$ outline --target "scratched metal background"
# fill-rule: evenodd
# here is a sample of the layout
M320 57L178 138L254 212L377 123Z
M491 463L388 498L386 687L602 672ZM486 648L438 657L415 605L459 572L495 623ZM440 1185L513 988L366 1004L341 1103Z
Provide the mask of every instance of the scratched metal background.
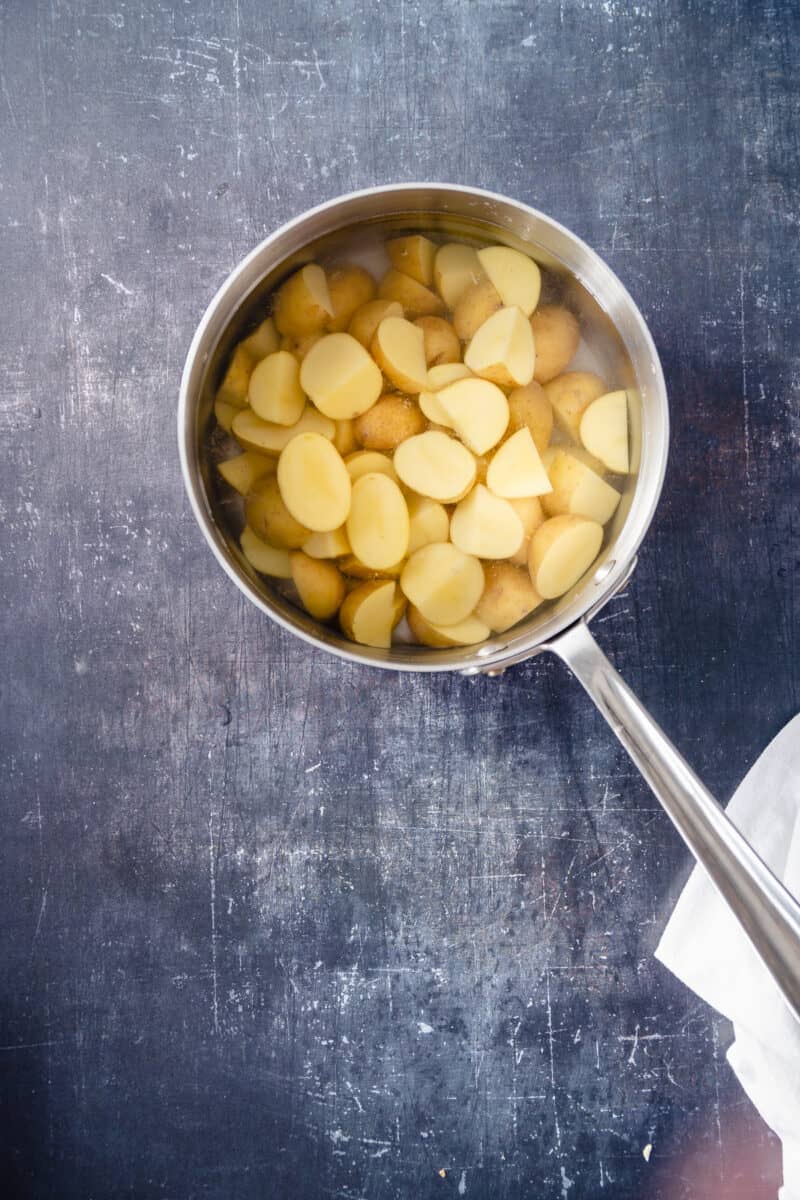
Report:
M181 360L206 300L240 256L277 223L340 191L393 179L438 178L482 184L531 201L575 229L612 263L640 304L661 347L675 427L665 496L632 586L596 623L604 647L723 800L798 705L798 380L798 5L748 2L409 0L392 3L230 0L6 0L0 11L2 335L2 839L0 843L0 1152L5 1196L41 1198L457 1197L666 1200L774 1196L780 1169L776 1144L736 1086L724 1058L730 1030L652 960L653 947L689 866L675 835L576 685L555 661L525 665L496 680L378 676L312 652L249 609L212 561L186 509L176 459L174 415Z

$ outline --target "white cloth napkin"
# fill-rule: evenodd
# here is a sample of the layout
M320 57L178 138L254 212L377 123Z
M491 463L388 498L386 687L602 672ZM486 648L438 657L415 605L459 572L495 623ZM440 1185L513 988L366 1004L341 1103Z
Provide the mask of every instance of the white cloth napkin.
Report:
M782 1141L784 1183L779 1195L782 1200L800 1200L800 1024L792 1017L776 987L745 936L701 868L697 867L689 878L656 950L656 957L699 996L733 1022L735 1039L727 1054L730 1065L762 1117ZM795 897L800 897L800 713L774 739L748 773L727 807L728 815Z

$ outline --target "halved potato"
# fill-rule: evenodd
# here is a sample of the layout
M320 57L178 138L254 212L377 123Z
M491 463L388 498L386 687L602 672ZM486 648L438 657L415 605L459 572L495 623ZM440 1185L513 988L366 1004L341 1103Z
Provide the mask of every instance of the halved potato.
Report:
M347 532L353 553L366 567L378 570L390 567L402 560L408 551L410 526L408 510L405 499L398 485L384 474L373 473L362 476L353 486L350 509L346 524Z
M332 303L324 270L318 264L310 263L299 269L284 282L275 294L273 318L277 330L282 334L298 337L321 331L334 314Z
M351 480L344 462L331 441L316 433L304 433L292 439L281 453L277 468L277 479L282 498L291 514L311 531L331 531L345 523L350 509L351 495Z
M571 514L557 516L545 521L531 537L528 563L531 580L536 591L545 599L552 599L562 595L570 589L592 565L601 547L603 531L599 523L583 517Z
M626 390L620 390L604 394L587 406L580 420L579 433L583 445L588 452L602 461L609 471L619 474L627 474L629 469L628 399Z
M426 427L425 418L417 405L406 397L398 395L384 395L365 413L358 417L354 423L354 433L357 440L367 450L393 450L403 441L423 431Z
M482 278L477 282L471 285L463 292L453 311L453 324L458 337L463 341L469 341L484 322L502 307L502 299L489 278Z
M509 409L505 395L497 385L489 381L477 378L465 378L448 385L436 393L436 398L447 418L448 422L474 454L481 455L497 444L505 433L509 419Z
M505 387L516 387L528 384L533 376L535 358L533 336L529 322L521 310L516 308L501 308L485 321L474 334L465 351L464 363L474 374Z
M253 451L246 451L224 462L219 463L217 469L227 483L242 495L246 495L257 480L268 474L274 473L276 469L276 461L274 457L260 454Z
M302 605L311 616L322 621L329 620L337 613L346 595L346 587L342 575L335 565L309 556L301 550L292 552L289 556L292 579L297 590Z
M297 359L289 352L279 350L264 357L253 369L248 386L248 400L253 411L263 420L283 425L294 425L300 418L305 407L306 398L299 379L300 369Z
M547 449L552 435L553 421L553 412L551 404L543 387L534 380L525 386L514 390L508 396L510 418L509 423L509 431L516 431L526 426L530 431L537 449L541 455Z
M338 528L330 531L315 532L302 546L303 552L312 558L319 559L338 558L350 553L351 549L345 526L343 525Z
M401 574L400 585L407 599L418 608L424 618L435 625L452 626L468 617L478 602L484 586L483 570L479 558L466 554L447 541L424 546L411 555Z
M354 314L346 331L368 349L379 324L387 317L402 317L404 314L402 305L395 301L382 299L376 299L363 304Z
M454 625L448 626L435 625L425 619L420 611L413 605L408 605L407 618L410 630L419 643L428 647L441 648L476 644L485 640L490 634L489 628L474 615L468 617Z
M378 293L379 298L399 302L409 317L440 314L444 308L441 298L434 292L408 275L392 268L384 276L379 286Z
M388 256L394 268L427 287L434 282L434 261L437 250L436 244L423 235L410 235L389 239L385 245Z
M214 413L216 421L226 432L231 433L234 419L241 412L241 408L217 397L214 403Z
M499 633L504 632L535 610L544 601L532 584L529 572L504 561L484 564L485 586L474 615L488 626L491 631Z
M401 481L415 492L435 500L447 503L461 498L471 487L475 477L475 462L471 453L460 442L444 433L428 431L406 440L397 447L394 458L394 467Z
M291 427L261 420L250 408L238 412L233 421L232 431L237 440L248 449L264 453L279 454L293 438L303 433L310 432L317 433L332 441L336 433L334 422L311 407L307 405L298 421Z
M289 552L285 549L273 546L261 539L249 526L245 526L240 537L240 547L245 558L257 572L276 578L287 579L291 578L291 570Z
M335 421L335 432L333 440L333 444L343 458L356 450L358 445L355 433L355 423L353 419L347 418L342 418Z
M359 309L374 298L376 291L376 282L364 268L354 265L333 268L326 274L333 315L326 325L330 332L341 332L347 330L349 323Z
M579 371L565 373L548 382L544 387L552 406L555 418L561 428L578 443L580 439L579 430L581 417L588 405L605 393L608 389L602 379L596 373Z
M240 343L241 347L249 354L255 363L279 349L280 338L272 318L266 318L257 326L255 330Z
M418 401L421 410L430 421L447 428L451 428L449 419L437 399L435 393L443 387L459 379L470 378L472 373L462 362L454 362L437 365L429 368L426 389L419 394Z
M411 495L407 500L410 524L408 551L409 555L423 546L436 542L448 541L450 518L448 512L441 503L421 495Z
M342 604L339 615L340 625L346 636L357 643L383 649L390 648L393 629L402 617L405 605L402 597L398 595L397 586L393 581L376 580L361 584L348 594Z
M373 358L382 371L401 392L417 394L426 387L427 380L427 368L425 359L424 332L403 317L390 317L383 320L377 328L370 347Z
M360 450L349 455L345 461L348 472L353 483L366 474L375 473L381 473L398 483L398 476L392 461L388 456L377 451L365 450Z
M340 569L345 576L361 580L388 579L398 579L405 563L405 559L384 568L377 568L369 567L353 554L349 554L339 560L338 564Z
M280 341L279 349L290 353L301 363L311 349L320 339L323 335L321 332L300 336L296 336L284 335Z
M236 408L243 408L247 403L247 394L249 381L254 365L253 356L240 344L235 349L216 393L216 400Z
M461 361L461 343L452 325L444 318L432 316L417 318L414 324L423 331L425 360L428 368L457 363Z
M529 544L532 533L546 520L540 501L538 497L509 499L509 502L516 512L522 522L524 531L524 541L516 553L508 560L515 565L527 566Z
M462 243L448 243L438 248L434 263L434 282L448 309L454 309L467 289L484 275L475 249Z
M534 339L536 358L534 378L539 383L546 383L563 372L577 351L580 340L580 328L576 317L565 307L557 305L542 305L536 309L530 319Z
M381 393L383 382L380 369L360 343L348 333L334 333L323 337L314 345L303 361L300 371L300 385L321 412L328 417L338 419L358 417L375 403Z
M502 559L510 557L518 551L524 539L524 530L521 520L508 501L494 495L482 484L476 484L468 496L457 504L450 521L450 536L452 543L466 554L488 559Z
M541 287L541 274L537 263L521 252L505 246L491 246L478 251L478 259L486 275L500 296L504 306L519 308L529 318L538 303Z
M488 487L496 495L507 499L539 496L552 490L552 485L529 430L526 426L513 434L496 450L488 467L486 481Z
M589 518L603 525L611 518L620 500L620 493L571 453L565 450L557 449L549 462L548 471L552 489L548 494L541 497L542 507L548 516L570 513Z
M246 521L256 534L271 546L283 549L293 549L301 547L309 538L312 531L295 519L284 502L276 476L265 476L254 484L252 491L246 498L244 508Z

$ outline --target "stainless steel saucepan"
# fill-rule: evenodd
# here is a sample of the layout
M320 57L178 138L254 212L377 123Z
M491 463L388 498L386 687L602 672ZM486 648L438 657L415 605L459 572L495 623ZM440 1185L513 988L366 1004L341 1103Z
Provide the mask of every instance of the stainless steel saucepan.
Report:
M194 514L218 562L240 589L264 613L301 638L348 661L397 670L498 674L510 665L547 650L561 658L578 678L663 805L664 809L741 924L795 1014L800 1020L800 907L768 869L604 656L589 631L589 621L630 577L661 492L668 449L668 403L659 358L643 318L622 284L597 254L563 226L522 203L481 190L445 184L401 184L354 192L312 209L270 235L235 268L211 302L192 340L182 379L178 417L181 467ZM263 297L293 268L317 254L333 253L344 244L357 253L367 230L380 233L416 227L439 230L452 237L501 242L527 249L542 264L554 296L562 296L579 315L587 367L597 367L613 387L626 387L631 395L633 463L637 470L609 528L602 554L590 572L564 597L507 632L476 647L440 650L402 644L386 652L352 644L333 629L315 622L253 572L240 553L237 538L241 516L222 500L213 468L212 398L228 351L263 308Z

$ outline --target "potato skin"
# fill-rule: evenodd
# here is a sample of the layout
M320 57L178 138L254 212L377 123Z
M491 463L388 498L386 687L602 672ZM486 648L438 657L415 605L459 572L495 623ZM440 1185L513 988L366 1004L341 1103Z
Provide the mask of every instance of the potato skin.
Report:
M398 301L406 311L407 316L437 315L444 311L444 303L436 293L402 272L392 268L384 276L378 288L378 298Z
M286 279L275 294L273 317L275 326L281 334L298 337L322 332L330 319L332 313L325 307L330 298L326 297L327 285L324 273L317 264L312 263L298 269ZM316 295L311 290L312 281L317 290Z
M381 451L393 450L403 441L423 431L426 426L425 418L415 403L398 395L388 394L381 397L369 410L354 421L354 434L357 440L365 449Z
M281 338L280 349L292 353L300 364L311 349L320 340L322 333L315 333L306 335L298 336L285 335Z
M529 572L504 561L496 561L484 565L485 587L474 614L495 633L504 632L538 607L543 601L532 584Z
M459 300L453 312L453 326L458 337L463 341L469 341L484 322L502 307L502 301L494 286L488 278L483 278L468 288Z
M289 557L292 578L304 608L310 615L319 620L326 621L336 615L345 597L346 591L344 579L335 565L326 561L312 558L301 551L293 551Z
M443 318L434 316L425 316L414 321L415 325L423 331L426 363L428 367L461 362L461 345L458 337L452 325Z
M311 536L312 531L306 528L291 515L282 498L277 479L273 474L258 481L245 501L245 519L256 534L274 547L284 549L297 549Z
M530 431L538 453L542 455L550 443L553 425L553 410L546 392L542 386L534 380L526 386L514 389L508 396L510 418L507 433L508 437L526 426Z
M545 391L551 403L556 421L567 434L580 444L579 428L581 416L590 403L608 391L604 382L597 374L590 372L577 371L560 374L545 385Z
M534 338L536 357L534 380L542 384L546 383L563 372L577 351L580 340L580 329L577 319L566 307L555 305L542 305L529 317Z
M333 269L327 273L327 282L334 314L327 324L327 329L331 332L345 331L357 310L374 298L377 286L372 276L364 269L358 266L352 265Z
M401 317L405 314L402 305L395 301L384 299L373 299L360 306L352 316L348 326L346 330L368 350L379 324L387 317Z

